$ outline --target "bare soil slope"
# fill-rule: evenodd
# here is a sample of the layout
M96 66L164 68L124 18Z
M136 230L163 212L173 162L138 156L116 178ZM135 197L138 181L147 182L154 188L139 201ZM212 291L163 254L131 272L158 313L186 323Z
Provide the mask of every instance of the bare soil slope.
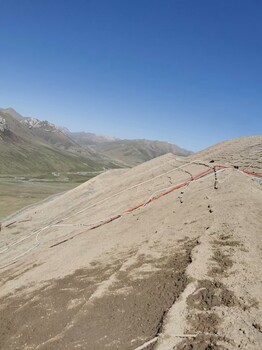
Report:
M170 154L155 159L129 170L110 170L62 195L39 204L2 223L0 254L1 287L0 292L0 349L55 349L114 349L129 350L156 349L160 350L179 349L261 349L262 338L261 293L262 194L261 179L247 172L262 173L262 135L234 140L217 145L198 154L183 159ZM217 165L231 165L226 168Z

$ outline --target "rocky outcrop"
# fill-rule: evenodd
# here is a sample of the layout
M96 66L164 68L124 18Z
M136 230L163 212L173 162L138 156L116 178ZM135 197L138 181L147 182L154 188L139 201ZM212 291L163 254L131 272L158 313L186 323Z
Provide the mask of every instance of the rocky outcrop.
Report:
M4 119L1 115L0 117L0 132L4 133L4 132L9 130L8 126L6 122L5 117Z
M30 129L34 128L43 129L44 131L55 132L59 133L64 132L59 129L53 124L47 121L42 121L38 119L27 117L29 118L25 118L19 122L26 126Z

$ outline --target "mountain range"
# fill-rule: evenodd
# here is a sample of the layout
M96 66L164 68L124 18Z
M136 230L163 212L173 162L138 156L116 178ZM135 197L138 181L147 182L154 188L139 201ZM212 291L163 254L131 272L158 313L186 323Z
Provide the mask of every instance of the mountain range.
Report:
M57 171L63 172L78 171L98 171L109 168L130 167L164 154L171 153L182 156L186 156L192 153L175 145L166 142L145 140L123 140L108 136L99 135L87 132L72 132L63 127L59 127L46 120L42 121L36 118L28 117L24 117L12 108L0 108L0 151L1 157L0 174L24 174L31 173L48 174Z

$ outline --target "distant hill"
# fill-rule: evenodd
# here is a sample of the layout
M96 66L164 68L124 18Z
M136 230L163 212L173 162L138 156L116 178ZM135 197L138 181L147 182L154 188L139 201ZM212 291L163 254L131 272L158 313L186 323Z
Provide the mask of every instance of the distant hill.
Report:
M98 144L107 142L111 142L118 141L119 139L114 137L101 135L98 135L94 133L84 132L70 132L68 129L66 132L68 136L69 136L74 140L80 145L84 147L90 146Z
M160 141L142 140L118 140L110 142L97 143L96 145L90 146L97 152L102 154L115 161L134 166L146 161L154 158L168 153L172 153L179 156L187 156L193 153L175 145Z
M57 171L69 172L70 171L91 171L104 169L105 167L112 168L116 166L114 164L104 160L98 156L94 156L90 153L79 146L74 152L65 151L54 145L43 137L43 134L39 135L33 130L29 128L22 122L13 117L9 112L1 110L0 115L0 174L45 174Z
M20 120L21 123L30 129L33 134L58 147L65 149L73 148L74 149L78 149L81 147L65 133L60 129L53 124L47 121L42 121L38 119L34 118L27 117Z
M172 153L179 156L187 156L193 153L176 145L161 141L155 141L143 139L131 140L119 139L112 137L83 132L67 132L71 139L75 140L81 146L107 157L112 160L128 166L134 166L154 158L168 153Z
M0 108L0 112L4 112L9 114L11 116L17 120L19 120L19 121L24 119L24 117L15 110L12 108L11 107L4 109L5 108Z
M171 153L181 156L186 156L192 153L175 145L160 141L142 140L121 140L111 136L105 136L87 132L72 132L63 127L59 127L46 120L42 121L36 118L24 117L12 108L4 109L0 108L0 152L1 158L0 173L10 174L15 173L15 174L35 172L70 171L84 171L99 170L107 168L124 167L131 167L167 153Z

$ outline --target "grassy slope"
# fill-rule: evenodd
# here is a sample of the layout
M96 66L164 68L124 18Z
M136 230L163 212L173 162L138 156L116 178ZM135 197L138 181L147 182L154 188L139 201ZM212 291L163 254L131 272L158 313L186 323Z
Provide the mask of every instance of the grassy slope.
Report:
M32 133L30 129L22 125L16 120L6 113L0 113L5 119L11 131L1 135L3 139L0 139L0 174L47 174L56 171L60 172L77 171L88 171L101 170L105 164L100 160L91 159L87 155L85 151L77 153L73 153L61 150L49 144Z
M77 171L85 171L98 170L102 169L102 164L97 163L94 161L78 155L70 154L57 150L47 146L43 145L38 148L33 145L25 144L18 145L14 144L9 144L3 145L0 143L1 160L0 167L0 174L47 174L56 171L60 172Z

